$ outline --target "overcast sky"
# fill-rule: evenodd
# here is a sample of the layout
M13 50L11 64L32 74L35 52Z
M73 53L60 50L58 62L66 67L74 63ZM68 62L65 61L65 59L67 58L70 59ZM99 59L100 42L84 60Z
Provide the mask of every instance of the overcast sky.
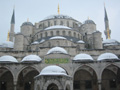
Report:
M95 22L97 26L97 30L101 31L103 39L105 39L105 36L103 32L105 27L104 24L104 1L105 3L108 15L109 20L110 28L112 32L111 34L111 38L120 41L120 4L120 0L0 0L0 38L0 42L6 41L7 39L7 33L9 29L10 31L10 23L14 5L15 5L15 33L20 32L20 26L21 26L23 22L27 21L27 18L29 18L29 21L33 23L38 22L42 20L48 16L57 14L57 10L58 4L59 2L60 10L60 14L66 15L70 16L79 21L82 23L89 17Z

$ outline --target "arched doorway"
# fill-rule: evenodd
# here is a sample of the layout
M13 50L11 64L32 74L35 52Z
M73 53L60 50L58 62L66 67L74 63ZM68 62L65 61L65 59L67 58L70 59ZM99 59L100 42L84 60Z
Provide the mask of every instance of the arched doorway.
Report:
M106 68L104 70L102 74L102 90L120 90L120 68L116 67L118 66L111 65Z
M85 66L80 68L75 72L74 77L74 81L73 86L74 90L98 90L97 79L97 78L96 74L92 68Z
M13 79L13 75L12 74L8 69L4 68L0 68L0 90L14 90Z
M49 85L47 89L48 90L58 90L58 86L55 84L53 83Z
M70 86L68 85L67 85L65 90L70 90Z
M39 73L37 70L31 67L26 67L28 68L23 69L20 73L18 77L18 84L17 88L19 88L21 90L34 90L34 77L38 75Z

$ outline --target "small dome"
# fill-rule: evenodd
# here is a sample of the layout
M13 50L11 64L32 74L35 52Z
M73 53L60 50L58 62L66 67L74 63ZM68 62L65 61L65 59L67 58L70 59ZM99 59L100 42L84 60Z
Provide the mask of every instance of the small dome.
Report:
M14 43L10 41L6 41L2 43L1 42L0 47L7 48L14 48Z
M6 55L5 56L1 56L0 58L0 62L19 62L16 60L17 59L12 56Z
M35 55L30 55L26 56L23 58L21 62L38 62L42 60L39 56Z
M68 54L66 50L60 47L55 47L51 49L46 53L48 54L55 53L59 53Z
M43 69L42 70L39 75L67 75L66 71L62 68L58 66L54 65L50 65L52 66L48 66Z
M86 24L94 24L96 23L92 20L87 20L83 23Z
M27 25L33 26L34 25L30 22L24 22L22 25L22 26Z
M56 37L51 37L50 40L53 39L67 39L65 37L59 36L54 36Z
M74 19L72 17L65 15L59 14L61 15L52 15L45 18L44 20L51 19Z
M100 55L97 60L99 61L106 60L117 60L118 58L115 54L111 53L104 53Z
M51 26L47 28L45 28L45 30L56 29L72 29L66 26L58 25L55 26Z
M93 59L90 55L86 54L80 54L76 55L73 59L74 60L87 61L88 61L92 60L93 62Z
M102 42L104 46L111 45L119 45L120 43L117 41L113 39L107 39Z
M77 43L79 43L84 44L85 42L81 40L77 41Z

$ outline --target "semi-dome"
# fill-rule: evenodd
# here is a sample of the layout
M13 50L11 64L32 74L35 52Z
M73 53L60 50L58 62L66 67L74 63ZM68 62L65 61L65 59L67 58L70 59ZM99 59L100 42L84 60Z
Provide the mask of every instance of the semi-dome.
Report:
M100 55L97 60L100 61L105 60L109 61L107 60L118 60L118 58L115 54L111 53L104 53Z
M22 26L27 25L33 26L34 25L30 22L24 22L22 25Z
M51 49L46 53L48 54L55 53L59 53L68 54L66 50L63 48L59 47L55 47Z
M56 26L51 26L47 28L43 29L45 30L58 29L72 29L66 26L60 25L54 25Z
M76 55L73 59L73 60L78 61L93 61L93 59L90 55L86 54L80 54Z
M50 65L52 66L48 66L43 69L42 70L39 75L67 75L66 71L62 68L58 66L54 65Z
M111 45L119 45L120 44L117 40L111 39L107 39L102 42L104 46Z
M51 19L74 19L72 17L65 15L59 14L61 15L52 15L45 18L44 20Z
M35 55L30 55L26 56L23 58L21 62L38 62L42 60L39 56Z
M51 37L50 40L55 39L67 39L65 37L59 36L53 36L55 37Z
M0 62L18 62L16 58L12 57L14 56L4 55L6 56L1 56L0 58Z
M1 43L0 42L0 47L7 48L14 48L14 43L10 41L6 41Z
M84 24L94 24L96 23L92 20L89 20L89 19L85 21Z

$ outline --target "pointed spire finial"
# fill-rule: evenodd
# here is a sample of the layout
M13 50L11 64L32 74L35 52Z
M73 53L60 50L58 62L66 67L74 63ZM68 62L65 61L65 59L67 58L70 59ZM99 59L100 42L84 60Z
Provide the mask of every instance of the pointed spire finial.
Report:
M9 31L8 29L7 41L9 41Z
M88 20L90 20L89 16L88 15Z
M11 24L15 24L15 5L14 7L13 12L11 20Z
M60 14L59 5L58 3L58 14Z
M29 22L29 18L27 18L27 22Z

